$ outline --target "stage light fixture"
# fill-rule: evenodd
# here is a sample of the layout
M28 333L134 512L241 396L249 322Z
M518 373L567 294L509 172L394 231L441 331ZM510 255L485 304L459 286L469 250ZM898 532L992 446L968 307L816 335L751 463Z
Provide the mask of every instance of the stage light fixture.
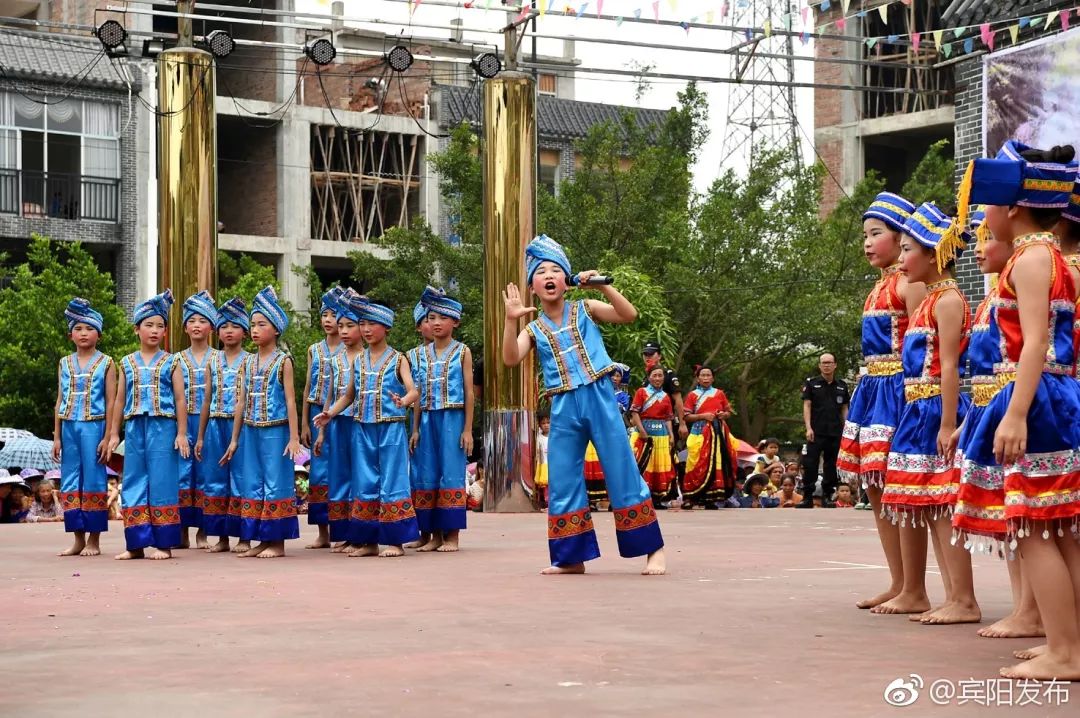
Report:
M147 39L143 41L142 56L145 58L155 58L166 49L165 41L161 39Z
M396 45L389 50L385 56L385 60L391 70L400 73L407 71L413 63L413 56L409 49L402 45Z
M109 51L115 50L123 45L128 37L125 28L118 21L110 19L101 24L97 29L95 33L104 48Z
M317 65L322 66L330 64L336 58L336 49L331 41L325 38L320 38L304 44L304 52L307 57Z
M471 66L478 75L483 78L488 79L494 78L502 69L501 62L496 54L489 52L485 52L474 58L471 62Z
M208 49L215 57L220 59L228 56L235 50L236 44L234 40L226 30L213 30L204 37L204 43Z

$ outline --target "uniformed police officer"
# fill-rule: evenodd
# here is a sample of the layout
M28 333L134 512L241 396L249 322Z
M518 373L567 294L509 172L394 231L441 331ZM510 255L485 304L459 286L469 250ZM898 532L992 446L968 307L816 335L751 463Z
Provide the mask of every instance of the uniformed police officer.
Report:
M804 459L804 500L797 508L812 508L814 487L819 471L819 461L823 464L821 468L822 480L822 507L834 507L831 500L838 481L836 463L850 396L848 388L844 381L835 377L836 361L834 355L826 353L821 356L819 362L819 376L808 377L802 388L803 413L807 444Z
M688 433L688 429L682 421L683 411L683 399L678 378L674 371L669 368L665 368L665 375L663 389L671 400L674 411L675 425L683 439ZM663 365L663 359L660 345L655 342L648 342L643 346L642 353L645 369L645 374L642 386L649 386L648 376L654 367Z

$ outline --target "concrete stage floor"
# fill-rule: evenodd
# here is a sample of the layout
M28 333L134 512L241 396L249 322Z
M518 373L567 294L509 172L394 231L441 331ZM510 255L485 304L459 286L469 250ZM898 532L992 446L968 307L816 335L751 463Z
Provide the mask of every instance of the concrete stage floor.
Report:
M547 559L544 516L471 514L461 554L356 559L302 548L313 532L307 525L284 559L262 560L178 550L176 560L117 562L110 557L123 549L120 525L112 522L100 558L57 558L54 553L69 543L60 524L0 526L0 682L0 716L129 716L172 717L349 715L696 716L1077 715L1080 691L1073 687L1071 704L1039 694L1040 706L1015 707L1023 697L1017 687L1010 703L958 681L994 679L1013 651L1037 641L981 639L970 626L927 627L854 609L855 600L884 588L887 581L870 513L850 510L777 510L661 513L670 573L664 577L639 576L643 560L618 559L610 514L595 516L604 557L589 564L590 576L538 576ZM981 556L974 570L985 617L994 621L1011 610L1007 574L1001 561ZM913 706L888 706L882 695L890 681L920 675L926 687ZM953 680L957 693L949 708L936 706L927 692L937 679ZM932 599L942 596L940 579L928 575ZM962 689L982 702L957 706Z

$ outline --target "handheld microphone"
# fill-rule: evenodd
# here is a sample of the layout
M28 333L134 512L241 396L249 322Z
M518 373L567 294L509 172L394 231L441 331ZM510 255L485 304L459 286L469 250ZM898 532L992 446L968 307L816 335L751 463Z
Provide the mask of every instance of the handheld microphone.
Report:
M609 285L613 284L614 278L609 276L596 275L583 282L578 282L579 286L594 286Z

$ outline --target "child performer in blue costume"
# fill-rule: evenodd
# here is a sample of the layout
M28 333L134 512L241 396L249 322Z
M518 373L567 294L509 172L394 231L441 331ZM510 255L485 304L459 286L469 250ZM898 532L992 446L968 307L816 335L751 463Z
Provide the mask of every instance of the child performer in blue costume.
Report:
M569 261L560 244L541 234L526 247L527 281L532 292L540 299L542 315L518 334L518 319L538 310L523 303L518 286L509 283L503 295L506 314L501 355L506 366L519 366L535 345L546 390L551 397L551 425L549 439L549 484L548 535L551 564L542 574L585 573L585 562L600 557L584 484L584 455L589 440L595 445L603 467L616 526L620 556L648 556L643 574L661 574L666 572L662 538L649 490L640 474L620 416L619 407L606 376L617 368L608 355L596 322L629 323L637 317L637 309L609 284L597 288L611 304L591 299L566 303L565 294L571 284L581 284L598 274L592 269L573 276Z
M187 458L190 449L187 437L187 412L182 374L177 365L176 356L160 349L173 300L170 289L135 307L133 321L140 344L139 350L124 357L121 362L116 405L123 401L123 412L115 411L110 440L111 450L119 444L120 418L124 419L125 450L124 477L121 497L127 550L115 557L119 560L143 558L145 548L152 546L157 550L148 557L154 559L169 559L181 540L179 509L179 458Z
M427 545L431 541L430 524L430 516L435 504L435 494L431 486L424 484L417 473L419 462L415 452L420 440L420 423L419 408L423 406L426 400L422 378L422 364L426 347L432 340L431 328L428 319L428 309L419 301L413 308L413 317L415 328L421 339L421 343L405 353L411 368L413 381L419 393L418 401L415 407L410 408L407 423L410 430L409 450L410 454L409 469L410 483L420 534L419 540L404 545L405 548L416 548Z
M60 499L64 514L65 531L75 534L74 544L59 556L95 556L100 554L99 538L108 527L106 462L111 454L107 433L115 406L117 371L113 360L96 349L103 327L103 317L83 298L73 298L65 310L69 336L76 347L76 352L62 359L58 371L58 390L54 416L53 460L61 463Z
M333 553L350 552L354 548L350 542L350 516L354 492L359 489L352 471L353 440L355 408L351 403L326 426L319 429L314 448L315 453L326 458L328 466L329 496L329 537L333 544ZM330 406L347 393L352 378L351 367L364 348L360 332L358 307L359 297L352 289L338 289L325 299L334 310L344 350L332 357L332 385L329 399L323 408Z
M1036 680L1080 680L1080 627L1076 596L1080 585L1080 543L1076 540L1080 513L1080 388L1075 379L1073 332L1078 291L1052 231L1068 201L1077 172L1073 147L1056 147L1045 152L1009 140L995 158L972 161L959 188L960 217L966 217L970 203L985 204L986 223L992 236L986 244L1011 243L1014 252L999 275L997 298L991 308L990 324L1000 337L1001 361L993 368L998 389L971 430L976 434L966 447L961 469L963 482L1003 487L997 505L1004 505L1004 537L1008 550L1021 555L1023 579L1030 581L1046 633L1047 645L1019 654L1027 661L1001 670L1005 678ZM978 549L987 539L961 537L971 548Z
M239 445L242 449L241 462L231 468L239 477L237 482L241 501L241 519L238 534L242 543L257 539L260 543L239 555L243 557L271 558L285 556L285 540L299 538L293 470L295 456L301 452L293 380L293 362L289 355L278 348L278 339L288 325L288 316L278 303L274 288L267 286L256 295L249 318L251 338L258 350L244 362L231 442L221 462L226 463L233 458Z
M417 481L435 496L434 506L425 520L431 533L430 541L420 547L418 551L456 552L459 548L459 532L466 527L466 505L465 476L466 458L472 450L472 426L473 416L472 355L468 347L453 338L453 331L460 323L463 306L446 294L429 286L422 295L422 302L428 310L428 323L434 340L423 348L422 369L418 372L422 386L423 404L416 409L419 419L419 444L414 455L414 461L417 465ZM421 514L418 508L417 513L419 523Z
M240 494L236 491L232 468L238 460L222 461L230 442L237 403L238 383L241 367L250 355L242 349L249 325L245 303L239 298L231 298L220 307L215 325L222 347L210 360L204 395L210 398L202 403L195 454L201 465L204 496L203 509L203 530L207 535L219 537L218 542L207 547L209 553L226 552L230 549L229 536L237 534L240 520ZM238 545L238 552L246 552L251 546ZM235 524L235 529L230 531L230 521Z
M333 295L341 290L337 287L323 294L320 312L320 323L325 335L324 339L307 348L308 370L305 385L301 425L301 444L312 448L317 432L310 420L324 408L330 399L332 376L332 362L343 350L338 327L338 318L330 300ZM309 549L330 548L328 495L329 491L329 457L324 454L317 454L312 451L309 470L308 525L318 525L319 534L314 542L305 547ZM315 411L310 410L315 405Z
M209 341L218 319L218 315L214 300L207 290L203 290L187 299L183 305L184 330L190 340L191 346L176 355L184 380L186 405L188 413L187 434L189 445L194 447L197 443L201 413L207 397L207 368L218 351L209 346ZM197 528L196 541L197 548L204 549L208 547L203 520L203 506L205 501L204 466L198 456L194 455L180 460L180 487L181 549L190 547L188 528Z
M360 319L360 330L367 347L357 358L352 367L352 379L346 394L315 419L320 428L355 402L352 471L357 480L350 520L350 541L355 547L350 556L398 557L404 554L403 545L418 538L419 532L412 500L408 469L408 438L405 427L406 409L416 401L418 394L413 384L410 365L404 355L386 344L386 333L393 327L394 313L388 308L359 296L351 301ZM380 543L387 547L380 552L378 548Z

